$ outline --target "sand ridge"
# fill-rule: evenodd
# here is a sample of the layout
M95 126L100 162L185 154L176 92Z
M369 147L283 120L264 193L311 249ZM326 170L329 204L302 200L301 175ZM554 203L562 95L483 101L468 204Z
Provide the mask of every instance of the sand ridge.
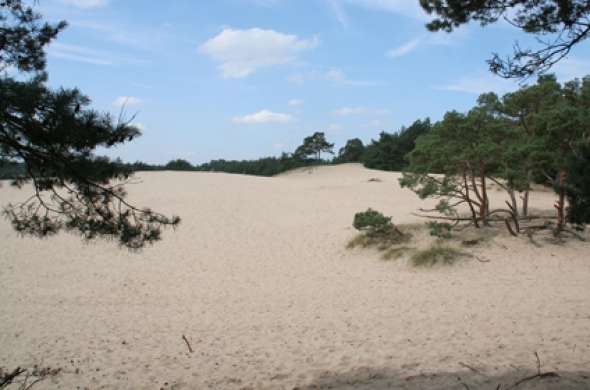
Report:
M493 377L530 363L531 370L535 367L533 352L538 351L546 369L579 372L590 371L590 246L574 241L564 246L544 245L538 249L524 239L503 238L481 249L491 262L466 261L454 267L421 271L407 266L404 261L384 262L373 251L345 250L346 243L355 233L350 224L354 213L372 207L392 216L397 223L418 222L412 213L425 205L412 192L398 187L399 173L368 170L356 163L299 170L271 178L215 173L139 172L140 184L129 186L130 199L164 213L181 215L183 222L176 232L165 232L163 241L134 255L107 242L83 243L76 236L62 235L48 240L20 239L3 219L0 223L0 303L0 367L40 364L63 368L65 372L40 388L79 388L288 389L355 372L392 370L401 377L436 372L469 372L458 362L466 362ZM550 209L555 198L547 191L533 194L532 207ZM5 186L0 191L0 204L22 199L26 194ZM189 353L181 335L189 340L195 353Z

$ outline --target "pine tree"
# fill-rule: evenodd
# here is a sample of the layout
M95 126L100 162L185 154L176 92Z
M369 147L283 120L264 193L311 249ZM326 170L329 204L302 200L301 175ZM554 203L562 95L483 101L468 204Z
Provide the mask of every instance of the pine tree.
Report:
M45 84L45 48L66 26L65 22L54 24L42 22L42 17L20 0L0 0L0 67L13 67L22 74L19 80L3 75L0 79L0 160L24 164L24 172L14 180L13 185L22 188L29 183L34 193L23 202L6 206L3 212L19 233L41 237L52 235L62 230L76 232L86 239L101 237L117 239L121 245L135 249L160 239L162 226L176 226L181 220L177 217L168 217L149 209L136 207L127 201L123 185L132 173L126 166L94 154L97 147L110 148L132 140L140 135L140 130L121 118L116 122L107 114L102 114L89 108L90 99L76 89L49 90ZM30 80L20 82L28 73Z

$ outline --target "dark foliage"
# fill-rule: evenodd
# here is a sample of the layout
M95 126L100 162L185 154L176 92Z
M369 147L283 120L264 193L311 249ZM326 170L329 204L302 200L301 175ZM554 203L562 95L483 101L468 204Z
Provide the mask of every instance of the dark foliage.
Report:
M496 22L502 19L525 32L544 39L538 39L541 47L537 49L521 48L516 43L513 55L503 60L497 53L488 61L491 71L503 77L512 78L520 78L547 71L556 63L567 56L574 46L590 37L590 0L419 0L421 5L428 13L437 15L435 19L426 26L432 31L442 30L449 32L458 27L471 21L479 22L483 26Z
M409 128L403 128L397 133L381 133L379 140L373 140L365 149L362 159L364 165L368 168L390 171L401 171L409 165L406 156L414 149L417 138L430 132L432 127L429 119L415 121Z
M365 151L365 147L362 141L358 138L354 138L347 141L346 145L340 149L338 155L335 159L336 163L361 162L362 158Z
M279 157L267 157L254 160L214 160L204 164L196 166L194 170L203 171L210 171L263 176L273 176L285 172L289 170L319 164L315 161L302 160L293 157L285 153Z
M185 160L181 159L177 159L171 161L167 163L164 167L165 170L184 171L188 171L195 170L195 167L189 162Z
M14 179L21 176L25 174L25 168L24 164L12 161L7 160L0 158L0 180Z
M304 139L303 144L298 147L294 153L293 157L300 160L305 160L314 159L319 162L321 159L321 153L326 153L333 154L333 150L334 144L327 141L323 132L315 132L314 134Z
M569 203L568 218L568 222L580 227L586 224L590 223L590 176L589 172L590 168L590 143L587 143L582 146L572 155L568 161L568 171L567 169L568 184L566 191Z
M41 22L41 16L30 7L23 5L21 0L0 0L0 71L9 66L13 66L22 71L44 71L46 60L44 46L51 42L67 25L64 21L54 24L45 23Z
M64 21L56 25L42 24L40 16L17 0L0 1L0 56L3 66L13 66L21 72L36 72L30 81L20 81L7 77L0 77L0 159L23 171L10 173L16 176L12 183L19 188L31 183L34 194L21 203L8 205L3 212L19 233L40 237L52 235L62 230L77 232L86 239L101 237L117 239L121 245L135 249L160 239L161 227L165 225L176 226L179 222L179 217L168 217L150 210L137 208L126 201L126 193L123 186L131 174L131 170L119 163L93 154L97 147L109 148L132 140L141 134L139 130L121 118L116 122L108 115L89 109L90 99L74 89L49 90L45 84L46 76L44 72L45 58L44 48L65 26Z

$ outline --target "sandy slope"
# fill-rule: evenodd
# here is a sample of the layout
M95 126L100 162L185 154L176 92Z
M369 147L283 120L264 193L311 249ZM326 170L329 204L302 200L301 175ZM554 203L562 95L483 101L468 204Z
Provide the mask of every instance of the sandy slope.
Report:
M590 245L574 241L563 247L547 244L538 249L523 239L502 238L479 250L492 262L466 261L452 268L412 269L404 261L384 262L373 252L343 248L355 232L350 226L353 214L370 206L393 216L396 222L415 222L411 213L423 205L414 194L397 186L398 174L367 170L353 164L289 173L272 179L212 173L140 173L143 183L129 187L131 197L139 203L183 217L183 224L176 233L166 233L164 241L135 255L108 243L82 244L78 238L66 235L44 241L18 238L5 220L0 221L0 367L43 365L64 368L65 373L38 388L79 388L279 389L316 384L346 388L387 388L392 382L413 388L413 377L447 388L460 388L457 376L473 383L515 372L516 368L535 368L534 350L539 352L545 368L571 372L578 385L590 371ZM5 186L0 190L0 203L22 199L26 195ZM533 206L550 209L553 199L549 192L534 195ZM195 352L189 355L181 335L189 338ZM422 374L440 373L433 379ZM367 182L374 176L382 182Z

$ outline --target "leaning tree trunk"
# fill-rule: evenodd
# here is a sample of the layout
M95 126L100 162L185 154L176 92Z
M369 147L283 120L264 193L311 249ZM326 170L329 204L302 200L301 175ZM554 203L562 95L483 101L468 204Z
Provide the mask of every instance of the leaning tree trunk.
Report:
M480 218L483 224L487 224L487 216L489 208L489 203L487 195L486 180L486 173L484 161L480 161L479 165L479 169L481 189L481 199L480 214Z
M471 199L469 186L467 178L466 168L464 168L463 171L463 177L465 189L465 199L470 209L472 217L473 222L476 228L480 228L476 212Z

